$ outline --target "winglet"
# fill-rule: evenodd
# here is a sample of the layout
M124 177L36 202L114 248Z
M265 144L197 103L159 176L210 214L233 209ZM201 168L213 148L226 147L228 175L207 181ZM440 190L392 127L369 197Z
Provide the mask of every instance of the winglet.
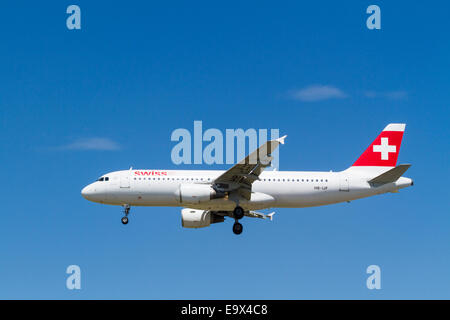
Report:
M284 144L284 141L287 136L286 134L285 136L284 136L280 138L276 139L276 141L282 144Z
M274 212L267 214L267 217L271 220L269 221L273 221L273 215L276 213Z

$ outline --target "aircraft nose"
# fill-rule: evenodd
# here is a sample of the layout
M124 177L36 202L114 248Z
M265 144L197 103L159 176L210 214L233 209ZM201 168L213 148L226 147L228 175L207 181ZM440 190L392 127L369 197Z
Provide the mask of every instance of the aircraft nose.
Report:
M81 194L85 199L89 200L89 196L92 196L93 192L92 188L89 184L88 186L84 187L81 192Z

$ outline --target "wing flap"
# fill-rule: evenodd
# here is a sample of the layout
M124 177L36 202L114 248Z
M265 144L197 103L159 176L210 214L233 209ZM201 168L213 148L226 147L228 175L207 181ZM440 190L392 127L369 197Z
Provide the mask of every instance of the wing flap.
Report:
M267 214L262 213L255 211L247 211L246 213L245 211L245 216L250 217L264 219L268 219L271 221L273 221L273 215L276 213L274 212Z

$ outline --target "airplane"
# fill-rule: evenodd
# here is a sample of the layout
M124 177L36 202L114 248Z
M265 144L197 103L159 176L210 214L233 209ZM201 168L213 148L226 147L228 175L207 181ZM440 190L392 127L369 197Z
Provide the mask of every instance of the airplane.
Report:
M284 144L286 136L266 142L242 160L226 171L210 170L137 170L133 169L111 172L101 176L98 180L84 187L81 192L84 198L97 203L123 206L122 224L127 225L131 206L157 206L182 207L181 214L182 226L186 228L203 228L215 223L224 222L226 217L234 219L233 232L238 235L242 233L243 227L239 221L244 217L273 220L273 213L267 214L257 211L272 208L304 208L346 202L375 195L387 193L396 193L400 189L413 185L413 180L402 176L411 165L407 164L396 165L403 135L406 124L392 123L387 125L375 140L349 168L339 172L291 171L275 171L263 170L271 165L272 153L280 144Z

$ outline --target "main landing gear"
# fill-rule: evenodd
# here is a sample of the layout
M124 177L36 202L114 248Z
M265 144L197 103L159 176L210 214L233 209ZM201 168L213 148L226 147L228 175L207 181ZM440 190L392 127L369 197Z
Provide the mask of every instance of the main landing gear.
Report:
M130 207L127 203L126 205L123 205L124 211L125 216L121 218L122 224L126 225L127 223L128 225L128 215L130 211Z
M234 219L235 217L235 222L233 226L233 233L237 235L241 234L243 230L243 228L242 224L237 221L241 219L244 217L244 210L242 207L238 206L234 209L233 214Z
M243 228L242 224L236 221L233 225L233 233L237 235L241 234L243 230Z

